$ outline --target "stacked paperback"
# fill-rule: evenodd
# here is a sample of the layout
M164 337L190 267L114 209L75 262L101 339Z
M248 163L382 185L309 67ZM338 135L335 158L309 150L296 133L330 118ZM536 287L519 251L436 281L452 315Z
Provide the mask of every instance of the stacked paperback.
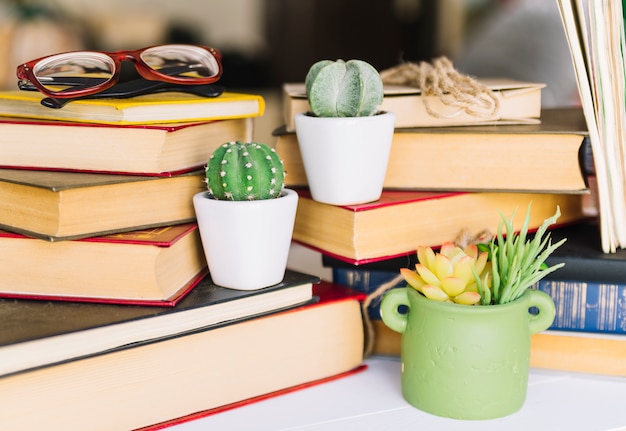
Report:
M255 291L233 290L214 285L208 273L192 202L193 195L206 189L203 168L213 150L226 141L251 141L255 119L265 111L261 95L225 92L214 98L171 92L117 99L74 100L57 110L44 107L38 92L0 92L0 317L3 329L0 339L0 402L4 407L3 427L14 430L51 429L134 429L164 426L362 370L363 334L360 306L363 295L351 289L336 287L308 274L287 270L282 283Z

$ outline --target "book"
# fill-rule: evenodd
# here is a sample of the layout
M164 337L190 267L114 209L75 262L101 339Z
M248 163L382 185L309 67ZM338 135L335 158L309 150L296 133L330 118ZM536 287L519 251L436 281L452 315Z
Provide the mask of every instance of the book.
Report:
M44 107L40 102L45 96L38 92L12 90L0 91L0 116L108 124L136 124L169 123L226 119L256 117L263 115L265 108L265 102L262 96L255 94L225 92L216 97L203 97L185 93L173 92L156 93L123 99L117 98L75 100L59 109Z
M103 353L55 365L0 377L0 402L3 406L3 426L14 431L40 429L87 429L91 430L136 429L191 416L197 417L216 408L248 400L252 403L256 397L347 373L363 366L363 331L360 308L362 295L349 289L322 282L313 291L319 302L254 318L207 327L148 342L140 342Z
M126 175L8 169L0 169L0 229L50 240L60 240L73 239L196 221L192 202L193 195L206 189L203 170L195 171L170 177L153 177Z
M614 333L615 334L626 334L626 283L600 283L593 281L579 281L565 280L561 278L560 271L556 271L551 278L546 277L533 287L548 294L555 303L556 315L550 329L557 330ZM399 270L371 270L356 266L350 267L332 267L332 279L335 283L350 287L371 296L367 309L369 319L380 320L380 303L384 292L378 292L380 287L385 286L389 288L407 286L406 282L400 276Z
M625 101L626 83L624 79L626 72L626 66L622 60L625 40L623 2L585 2L578 0L559 0L557 3L572 59L582 106L588 127L591 146L594 155L595 173L597 181L602 250L607 253L613 253L619 248L626 248L626 171L623 162L626 156L626 105Z
M204 165L215 148L223 143L236 140L249 141L252 136L254 118L248 118L190 123L139 125L105 125L101 124L9 118L0 117L0 152L3 156L0 165L5 168L36 169L72 171L89 171L105 173L120 173L138 175L154 175L167 176L197 169Z
M626 376L626 336L622 335L548 330L531 336L531 349L530 366L536 368L607 375Z
M443 113L440 117L431 116L427 111L424 102L424 98L419 89L415 87L396 85L385 85L383 101L379 109L383 111L390 111L396 114L396 128L413 127L429 127L505 123L515 124L522 123L537 123L540 116L541 106L541 90L546 85L542 83L534 83L518 81L506 78L482 78L477 80L492 90L499 104L498 110L492 115L474 116L462 111L447 107L435 96L427 96L427 103L433 111ZM286 125L286 130L291 132L295 131L294 117L296 114L311 111L306 96L304 83L285 83L282 87L283 120Z
M207 265L204 255L197 224L188 223L76 240L52 242L0 230L0 297L9 298L118 303L144 305L172 306L182 299L207 273Z
M620 249L613 253L604 253L602 249L601 229L598 218L593 218L586 222L574 224L570 226L562 226L552 230L551 236L555 242L567 237L567 241L545 260L547 264L552 265L564 261L565 266L549 277L554 279L592 282L614 284L626 284L626 250Z
M440 127L395 129L384 185L387 189L486 191L517 191L562 193L567 192L582 193L588 190L584 160L592 156L584 147L588 146L586 126L582 111L576 108L542 110L540 124ZM287 175L285 182L288 187L308 186L308 183L296 133L287 133L285 126L274 131L276 149L282 157Z
M558 205L561 212L558 224L568 224L586 219L582 210L581 195L575 194L471 192L429 192L384 190L380 199L375 202L357 205L337 206L320 203L313 200L307 189L297 189L300 196L293 234L293 240L320 252L354 264L360 264L414 254L418 245L439 246L444 242L453 240L464 232L476 234L486 229L494 233L501 220L499 212L508 217L516 210L524 211L532 201L531 214L529 228L535 229L555 213ZM523 221L523 216L517 216L514 228L519 229Z
M606 254L602 252L600 242L600 232L595 219L590 221L552 228L549 234L553 243L567 237L566 242L554 251L545 262L550 266L565 262L564 267L548 275L534 287L552 296L556 309L556 317L550 329L561 330L626 334L626 254L626 250L619 250L614 254ZM369 295L376 292L381 286L396 287L407 285L399 274L401 268L413 268L418 261L416 253L407 256L374 262L356 266L330 256L322 256L322 264L331 269L333 281L356 289ZM380 319L379 307L382 296L370 298L367 315L372 319Z
M5 329L0 337L0 377L58 364L118 349L131 344L157 340L238 319L244 318L306 303L313 299L312 286L320 281L318 277L304 273L288 270L282 283L262 289L246 291L223 288L214 284L208 275L174 307L163 307L60 301L35 301L24 299L0 299L0 321Z

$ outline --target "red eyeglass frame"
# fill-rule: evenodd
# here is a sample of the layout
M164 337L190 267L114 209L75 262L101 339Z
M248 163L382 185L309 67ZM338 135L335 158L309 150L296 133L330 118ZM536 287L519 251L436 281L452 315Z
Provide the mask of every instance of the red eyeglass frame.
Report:
M29 61L17 66L16 75L19 80L27 80L42 93L48 96L58 98L72 98L94 94L104 91L118 82L121 69L121 63L127 60L132 61L141 77L147 80L168 82L177 84L198 85L210 84L219 80L223 72L222 65L222 55L218 49L201 45L169 44L145 47L137 50L123 50L111 52L90 50L71 51L49 55ZM36 65L41 61L57 56L64 55L78 54L80 53L89 53L104 54L113 60L115 68L110 79L102 83L86 88L73 90L69 89L58 91L52 91L43 86L35 76L34 71ZM143 62L140 55L145 51L155 47L180 46L205 49L216 59L218 71L214 76L203 78L183 78L159 73Z

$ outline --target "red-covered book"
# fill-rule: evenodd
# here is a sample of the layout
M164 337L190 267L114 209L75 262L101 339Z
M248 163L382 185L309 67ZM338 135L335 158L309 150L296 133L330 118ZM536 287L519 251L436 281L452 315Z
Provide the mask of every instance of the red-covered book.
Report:
M296 390L362 369L364 335L361 314L362 293L323 281L313 286L313 294L320 300L286 310L174 334L160 339L126 345L108 352L0 377L0 403L3 407L3 427L13 430L40 429L61 429L67 426L69 416L73 428L95 430L156 428L214 413L292 390Z
M383 260L415 253L419 245L436 247L447 241L453 241L463 234L475 235L485 230L495 233L503 215L508 218L517 210L518 214L514 221L515 228L519 229L523 222L526 209L532 201L529 230L537 229L547 217L552 217L559 206L561 215L557 222L561 226L589 218L583 213L582 194L570 194L501 192L436 192L384 190L380 199L374 202L356 205L335 206L314 201L308 189L298 189L299 200L293 235L293 240L327 255L356 265Z
M169 124L114 125L20 118L0 117L0 166L4 168L76 171L157 176L169 176L194 170L204 165L215 148L225 142L236 140L249 140L252 134L253 118L238 118L215 121L203 121Z
M133 304L163 306L173 306L207 274L207 267L196 223L182 224L69 241L52 242L0 230L0 297Z

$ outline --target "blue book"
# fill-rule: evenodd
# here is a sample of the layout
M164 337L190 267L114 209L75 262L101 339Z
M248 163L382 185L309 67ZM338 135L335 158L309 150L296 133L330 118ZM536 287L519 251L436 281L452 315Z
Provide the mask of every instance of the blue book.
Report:
M556 317L550 329L580 331L615 333L626 334L626 283L617 284L563 280L543 279L535 287L545 292L553 298L556 308ZM368 295L373 293L382 285L396 279L399 273L395 271L373 270L358 268L334 267L332 270L333 282L353 288ZM368 308L368 314L371 320L380 320L379 308L382 295L374 298ZM403 279L399 279L392 287L407 286Z
M626 250L619 250L613 254L606 254L601 251L599 228L594 222L588 222L552 230L552 237L554 241L566 236L567 240L548 260L549 266L563 261L566 265L539 282L536 288L546 292L553 298L556 306L556 318L550 329L607 333L626 334ZM382 285L396 279L394 287L406 286L405 281L398 277L400 267L412 268L416 262L416 257L391 260L356 266L330 258L323 257L324 265L331 268L334 282L354 288L367 294L372 294ZM371 320L380 320L379 307L382 295L373 299L367 310Z

